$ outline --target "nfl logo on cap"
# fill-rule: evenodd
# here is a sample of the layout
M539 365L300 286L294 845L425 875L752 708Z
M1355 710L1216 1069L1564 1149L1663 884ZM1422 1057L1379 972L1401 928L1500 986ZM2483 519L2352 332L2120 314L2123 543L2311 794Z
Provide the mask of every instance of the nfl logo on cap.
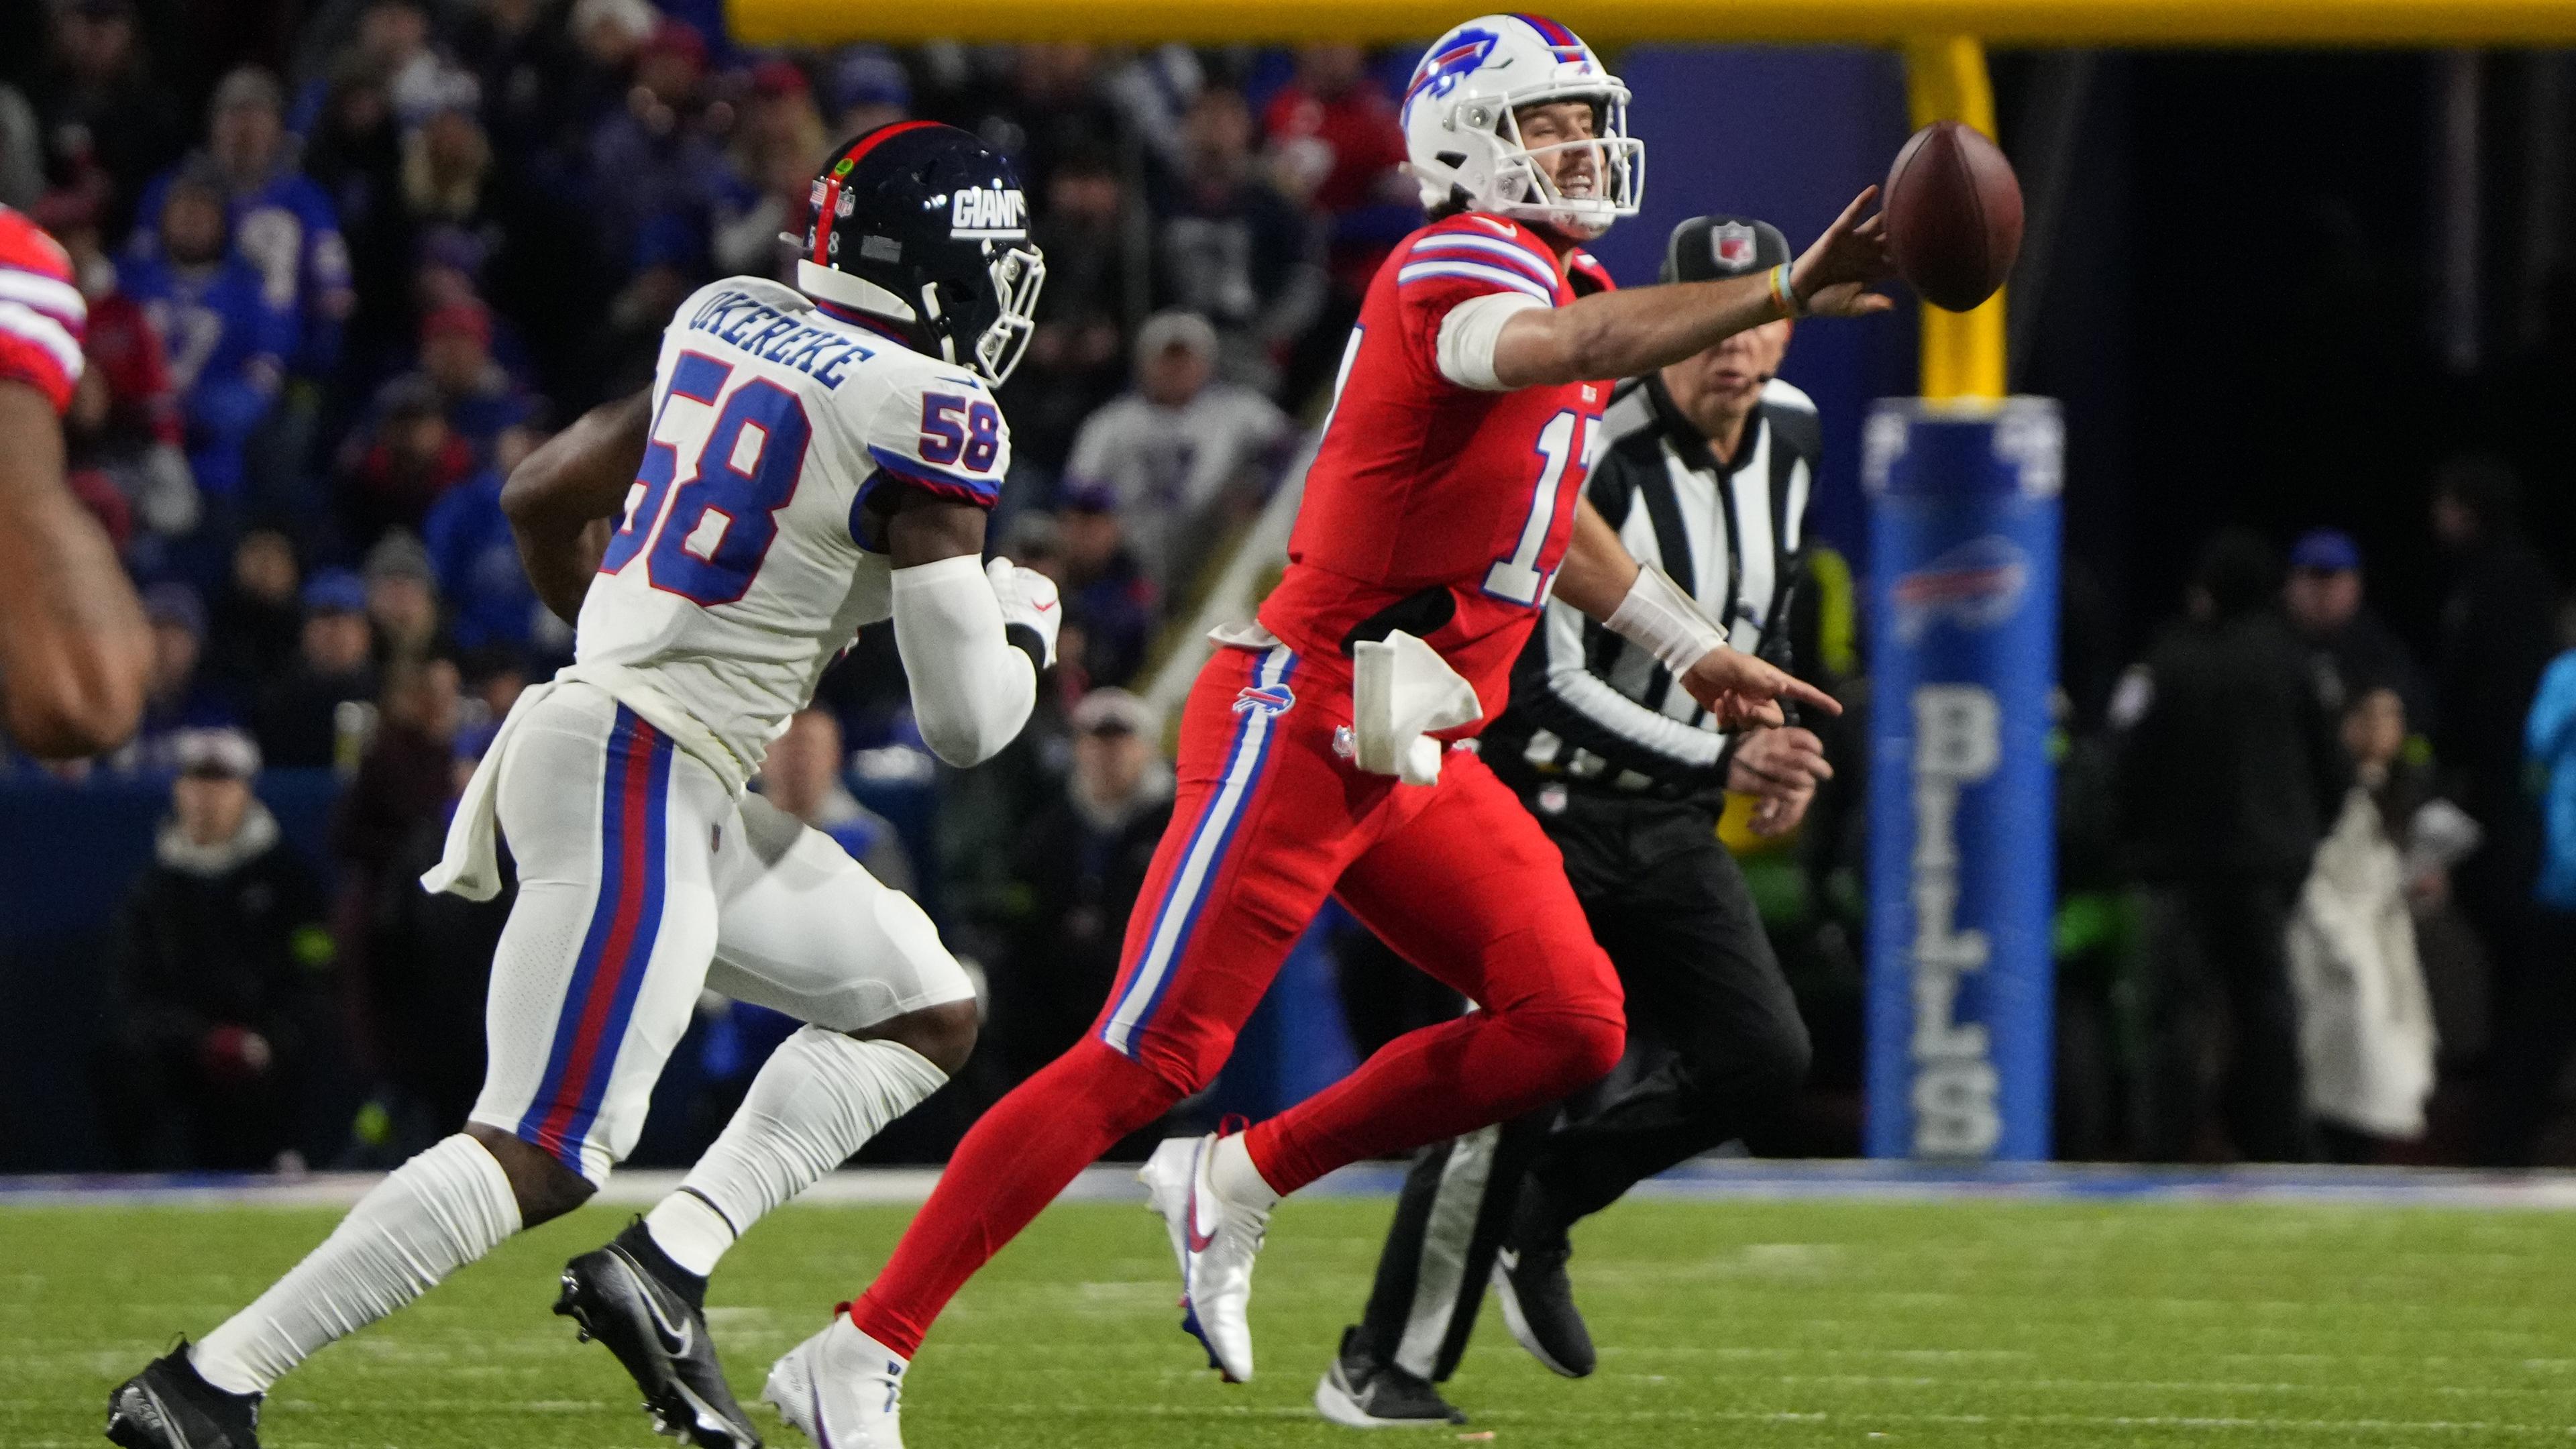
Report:
M1725 222L1711 228L1710 237L1713 260L1722 268L1740 270L1750 267L1755 259L1757 236L1753 227L1737 222Z

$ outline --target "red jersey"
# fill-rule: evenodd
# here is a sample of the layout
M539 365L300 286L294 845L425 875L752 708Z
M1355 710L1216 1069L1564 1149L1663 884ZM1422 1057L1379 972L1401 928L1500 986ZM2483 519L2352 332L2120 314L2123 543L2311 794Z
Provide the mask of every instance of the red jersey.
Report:
M0 204L0 381L24 383L46 395L58 413L65 410L82 370L82 341L87 307L73 282L70 258L58 244L21 213Z
M1477 690L1487 722L1499 716L1507 699L1509 671L1546 600L1563 553L1611 387L1607 381L1479 392L1451 383L1437 368L1436 343L1448 309L1474 296L1513 291L1559 307L1611 284L1599 265L1578 250L1568 261L1581 283L1570 283L1546 242L1521 223L1470 212L1432 224L1406 238L1374 275L1344 359L1332 411L1307 479L1284 578L1258 611L1262 625L1308 660L1348 677L1348 642L1400 628L1425 639ZM1473 734L1481 723L1443 735Z

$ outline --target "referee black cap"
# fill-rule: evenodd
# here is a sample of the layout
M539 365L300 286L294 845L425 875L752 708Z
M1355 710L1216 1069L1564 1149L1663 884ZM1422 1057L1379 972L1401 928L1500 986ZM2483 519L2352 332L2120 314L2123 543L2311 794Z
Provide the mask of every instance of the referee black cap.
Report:
M1785 237L1777 227L1758 219L1721 215L1693 218L1678 225L1670 235L1660 273L1664 283L1704 281L1755 274L1794 260Z

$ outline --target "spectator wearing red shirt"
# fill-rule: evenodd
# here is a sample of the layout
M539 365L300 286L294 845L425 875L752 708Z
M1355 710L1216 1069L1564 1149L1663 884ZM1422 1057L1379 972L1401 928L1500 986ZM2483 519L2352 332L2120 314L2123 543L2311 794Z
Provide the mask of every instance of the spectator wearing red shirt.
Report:
M66 443L73 487L98 514L121 551L136 521L154 534L176 538L196 526L199 500L184 449L185 421L163 342L140 302L119 287L116 267L106 254L100 228L101 201L94 192L61 189L40 201L33 218L63 245L71 264L71 275L87 305L83 377L66 415Z
M1282 396L1294 402L1331 374L1371 278L1396 243L1421 223L1417 186L1402 170L1406 155L1399 111L1367 69L1364 51L1352 44L1316 44L1299 50L1294 77L1272 97L1263 115L1263 131L1275 160L1274 176L1326 231L1331 293L1323 314L1288 368Z

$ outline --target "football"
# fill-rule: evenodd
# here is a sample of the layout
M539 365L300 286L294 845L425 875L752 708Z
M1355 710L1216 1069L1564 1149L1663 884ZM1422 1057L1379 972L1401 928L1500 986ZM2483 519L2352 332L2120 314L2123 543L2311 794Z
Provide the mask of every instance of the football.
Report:
M1897 154L1884 186L1883 205L1890 248L1896 269L1925 300L1944 309L1964 312L1981 304L2001 286L2016 259L2023 232L2023 199L2015 172L1999 148L1983 134L1959 122L1943 120L1918 130Z

